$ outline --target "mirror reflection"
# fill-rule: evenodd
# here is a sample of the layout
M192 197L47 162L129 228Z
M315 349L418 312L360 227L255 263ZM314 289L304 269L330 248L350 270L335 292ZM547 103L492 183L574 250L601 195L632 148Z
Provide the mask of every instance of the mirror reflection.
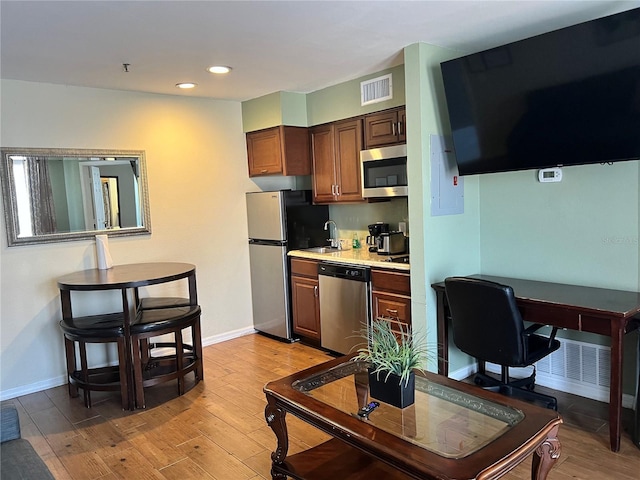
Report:
M5 216L9 246L91 238L98 232L114 235L150 234L150 221L144 151L102 150L29 149L2 149L2 179Z

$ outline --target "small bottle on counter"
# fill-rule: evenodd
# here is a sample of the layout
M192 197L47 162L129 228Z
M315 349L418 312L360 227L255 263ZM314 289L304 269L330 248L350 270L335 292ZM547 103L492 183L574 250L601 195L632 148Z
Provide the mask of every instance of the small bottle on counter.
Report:
M361 247L360 241L357 233L354 233L353 236L352 244L352 248L357 249Z

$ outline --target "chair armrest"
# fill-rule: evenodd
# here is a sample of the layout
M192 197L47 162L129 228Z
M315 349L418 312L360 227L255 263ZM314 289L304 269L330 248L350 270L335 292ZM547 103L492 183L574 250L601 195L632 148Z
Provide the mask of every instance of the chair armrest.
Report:
M1 405L0 420L0 442L5 442L11 440L19 439L21 436L19 419L16 407L11 403L4 403Z
M525 329L524 334L525 336L529 336L541 328L546 326L548 325L542 324L533 324L531 325ZM551 333L548 338L548 344L550 347L555 339L558 329L557 327L553 327Z

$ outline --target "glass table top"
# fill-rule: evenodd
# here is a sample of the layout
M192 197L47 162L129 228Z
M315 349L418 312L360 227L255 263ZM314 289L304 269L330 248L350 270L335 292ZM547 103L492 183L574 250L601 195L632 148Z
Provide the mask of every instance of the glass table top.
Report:
M293 388L317 400L407 441L439 455L450 458L463 458L495 440L524 419L524 413L517 409L482 399L473 395L436 383L417 375L415 381L415 404L402 409L381 402L367 417L358 416L358 411L369 402L377 400L369 397L367 364L363 362L347 361L336 366L292 383Z

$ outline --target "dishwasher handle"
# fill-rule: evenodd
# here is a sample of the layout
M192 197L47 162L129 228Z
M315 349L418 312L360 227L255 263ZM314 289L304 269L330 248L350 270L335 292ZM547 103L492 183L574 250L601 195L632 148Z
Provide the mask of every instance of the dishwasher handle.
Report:
M366 267L339 264L324 262L318 262L318 275L327 276L361 282L369 282L371 274L370 268Z

